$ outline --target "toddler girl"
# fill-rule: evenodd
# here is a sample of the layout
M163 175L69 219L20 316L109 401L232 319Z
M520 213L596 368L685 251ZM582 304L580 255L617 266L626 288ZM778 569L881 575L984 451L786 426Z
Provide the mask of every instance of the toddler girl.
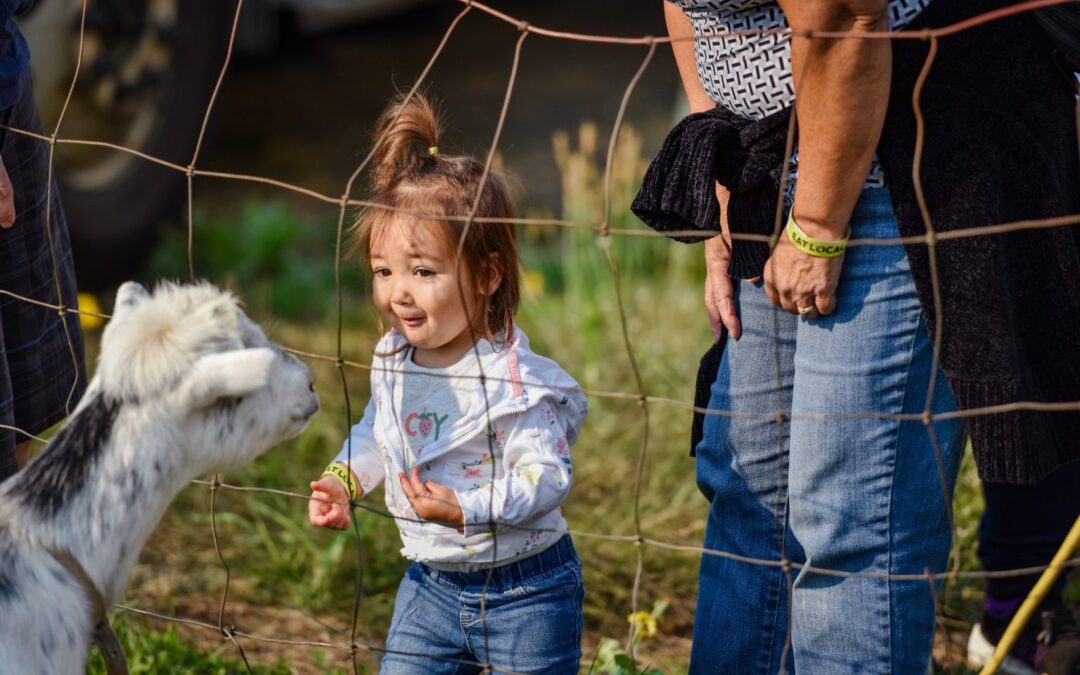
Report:
M373 276L373 301L391 330L380 340L371 366L371 400L340 453L312 486L308 517L313 525L344 530L351 521L346 502L371 492L385 477L385 501L398 525L403 543L402 554L413 562L400 585L380 673L480 673L482 664L513 672L577 673L580 658L583 588L580 563L559 507L571 484L570 449L588 407L578 384L554 362L530 351L527 337L512 323L519 299L519 262L513 224L497 221L514 215L506 180L489 174L479 197L478 219L465 233L464 221L448 218L468 214L480 188L484 165L473 157L447 155L438 151L439 125L434 111L422 96L399 99L380 118L372 200L389 208L366 209L354 230L353 249L368 258Z

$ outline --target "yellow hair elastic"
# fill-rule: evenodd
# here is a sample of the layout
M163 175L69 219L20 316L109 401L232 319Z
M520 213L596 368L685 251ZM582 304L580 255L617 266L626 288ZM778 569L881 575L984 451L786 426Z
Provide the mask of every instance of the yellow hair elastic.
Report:
M432 155L436 155L438 152L438 147L436 146L430 146L428 149L429 154Z

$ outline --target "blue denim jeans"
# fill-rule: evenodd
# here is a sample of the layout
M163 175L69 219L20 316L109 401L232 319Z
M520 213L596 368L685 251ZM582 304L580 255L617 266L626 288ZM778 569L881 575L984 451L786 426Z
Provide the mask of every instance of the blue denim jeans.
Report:
M400 584L387 643L387 652L380 665L381 675L481 673L478 663L490 663L496 672L535 673L578 673L581 652L584 588L580 561L568 534L550 547L532 557L495 568L485 594L488 570L466 573L439 571L417 562L410 566Z
M932 588L927 581L891 581L873 576L943 571L951 544L945 500L950 500L963 447L962 422L938 420L933 426L940 458L921 420L902 421L852 413L922 413L927 403L933 351L902 246L848 248L838 289L836 312L806 321L770 305L760 283L734 282L744 333L738 341L728 339L708 407L740 414L705 416L703 439L696 449L698 485L711 504L705 539L706 548L759 559L790 561L864 576L836 576L732 560L706 554L702 559L691 668L694 673L925 673L929 662L935 615ZM852 237L896 238L898 233L886 189L864 190L852 218ZM940 371L933 392L932 410L943 413L957 407Z

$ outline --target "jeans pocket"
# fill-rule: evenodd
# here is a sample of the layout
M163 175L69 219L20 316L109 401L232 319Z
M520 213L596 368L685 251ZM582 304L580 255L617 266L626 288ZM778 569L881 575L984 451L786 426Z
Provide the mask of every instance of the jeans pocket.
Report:
M518 624L528 629L516 631L516 648L519 653L544 654L539 660L547 664L543 672L561 673L574 672L580 659L583 630L583 615L584 585L581 564L576 561L570 561L556 569L525 581L514 589L521 593L506 606L510 614L516 616Z
M529 595L547 593L562 597L574 598L582 593L584 585L581 562L574 560L568 562L553 570L524 580L520 585L510 590L509 592L516 591L522 595Z

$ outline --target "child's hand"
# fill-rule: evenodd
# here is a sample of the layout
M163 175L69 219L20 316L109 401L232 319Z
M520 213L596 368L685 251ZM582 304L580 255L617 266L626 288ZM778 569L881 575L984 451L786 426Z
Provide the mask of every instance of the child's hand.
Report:
M341 530L348 528L351 521L347 504L349 497L343 485L335 477L327 475L318 480L310 483L310 487L313 491L309 503L309 520L311 525Z
M457 528L459 532L464 530L464 515L454 491L433 481L421 482L419 475L419 468L414 468L411 474L399 473L399 479L406 496L418 515L425 519L443 523Z

